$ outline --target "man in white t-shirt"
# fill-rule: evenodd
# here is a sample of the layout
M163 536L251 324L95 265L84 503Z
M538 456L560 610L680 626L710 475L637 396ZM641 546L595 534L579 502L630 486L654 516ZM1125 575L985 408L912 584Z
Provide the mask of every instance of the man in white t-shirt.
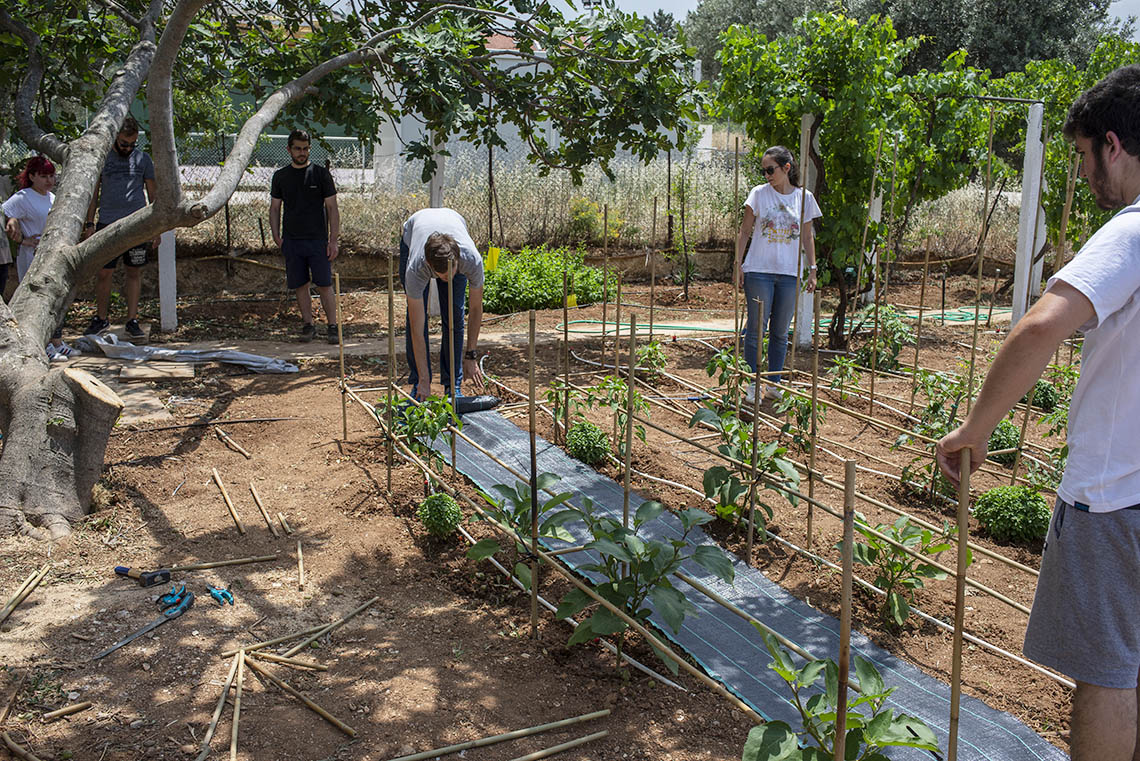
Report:
M971 448L971 470L984 460L989 433L1038 378L1060 343L1078 329L1085 333L1080 378L1070 405L1068 439L1069 455L1045 546L1035 599L1025 641L1026 655L1075 679L1071 727L1072 761L1127 761L1140 757L1137 738L1138 678L1140 671L1140 456L1140 387L1135 376L1140 364L1140 65L1119 68L1080 97L1070 109L1064 131L1082 158L1081 172L1101 209L1120 209L1049 282L1045 292L1005 339L966 422L937 443L939 465L949 478L958 481L961 450Z

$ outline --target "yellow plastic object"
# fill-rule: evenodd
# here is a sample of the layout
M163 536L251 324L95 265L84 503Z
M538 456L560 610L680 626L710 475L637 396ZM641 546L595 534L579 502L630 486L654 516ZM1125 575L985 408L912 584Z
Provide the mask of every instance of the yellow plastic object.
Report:
M485 271L494 271L497 269L500 252L499 247L489 247L487 250L487 254L484 265Z
M578 305L577 302L576 294L570 292L567 296L566 303L567 307L575 307Z

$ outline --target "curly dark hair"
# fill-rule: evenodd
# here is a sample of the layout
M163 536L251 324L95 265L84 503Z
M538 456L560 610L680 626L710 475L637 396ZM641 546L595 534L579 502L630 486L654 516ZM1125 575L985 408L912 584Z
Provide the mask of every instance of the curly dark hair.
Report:
M1133 64L1116 69L1095 85L1077 98L1070 109L1063 130L1065 136L1071 140L1078 135L1090 140L1094 149L1098 152L1104 146L1107 133L1111 131L1116 134L1126 152L1134 156L1140 156L1140 65Z

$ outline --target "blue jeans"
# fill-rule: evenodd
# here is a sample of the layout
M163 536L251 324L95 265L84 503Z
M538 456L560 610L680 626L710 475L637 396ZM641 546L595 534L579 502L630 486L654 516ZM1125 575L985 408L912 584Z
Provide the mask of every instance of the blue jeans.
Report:
M449 387L452 366L457 368L454 384L455 396L459 396L463 372L462 367L464 318L468 281L465 275L456 272L452 279L456 299L454 304L448 308L450 294L449 283L436 278L439 296L442 325L442 334L440 352L440 365L441 381L445 388ZM405 341L406 355L409 367L409 381L413 394L419 382L419 375L415 359L410 322L406 311L405 320ZM426 314L429 285L420 296L424 302L425 316L423 334L425 344L428 378L432 375L428 322ZM400 245L399 276L407 297L405 279L409 253L407 246L402 239ZM448 355L448 330L454 337L454 355L450 362Z
M744 274L744 288L746 299L746 323L744 349L746 362L753 372L757 371L759 325L763 325L769 338L768 359L768 371L779 371L783 369L788 345L788 333L796 302L796 276L749 272ZM763 303L763 312L760 316L758 301ZM780 376L771 376L774 382L780 382Z

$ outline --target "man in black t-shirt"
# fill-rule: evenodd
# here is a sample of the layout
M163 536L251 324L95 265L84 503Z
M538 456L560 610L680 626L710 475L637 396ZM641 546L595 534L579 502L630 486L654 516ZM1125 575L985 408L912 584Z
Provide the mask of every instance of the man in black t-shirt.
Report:
M288 288L295 291L303 322L300 341L311 341L315 334L313 322L310 283L316 286L328 321L327 336L329 343L338 343L336 306L332 290L332 261L338 256L339 213L333 179L328 169L309 162L311 137L305 130L293 130L288 137L288 149L293 163L274 172L271 185L270 225L274 243L281 249L285 262ZM284 205L284 227L282 231L282 205Z

